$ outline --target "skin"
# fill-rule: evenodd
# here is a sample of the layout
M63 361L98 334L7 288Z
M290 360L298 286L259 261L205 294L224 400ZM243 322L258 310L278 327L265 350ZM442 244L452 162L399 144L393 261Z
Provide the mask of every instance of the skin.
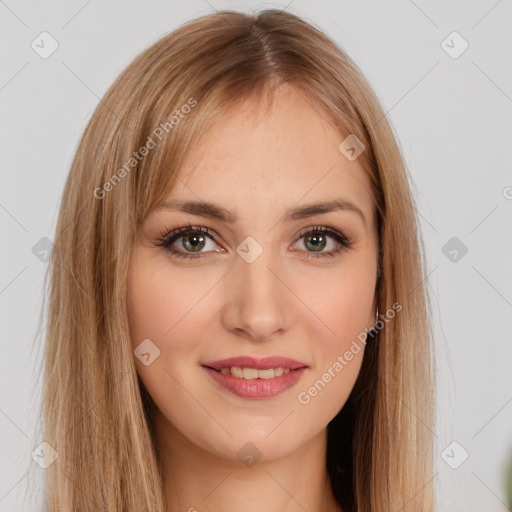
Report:
M374 327L376 308L374 293L377 274L377 237L370 186L359 160L349 161L337 148L344 137L292 87L284 84L276 90L274 104L269 111L252 98L238 104L200 141L180 171L180 178L167 199L207 200L237 213L238 220L232 224L178 211L154 210L141 225L128 276L128 305L133 349L148 338L160 349L160 354L148 367L135 358L140 376L158 408L155 420L156 443L162 462L165 487L171 510L279 512L341 510L333 498L325 465L327 425L345 404L360 371L364 348L306 405L299 402L298 393L309 389L366 328ZM290 357L309 365L299 382L279 395L265 399L242 399L217 385L200 363L241 355ZM207 239L197 259L178 258L157 244L163 233L187 225L208 227L218 240ZM353 239L353 245L332 257L317 257L300 232L315 226L328 226ZM362 210L367 224L353 211L339 210L289 222L280 221L289 208L342 197L353 202ZM264 251L253 263L247 263L235 250L248 235L254 238ZM241 462L236 453L249 442L258 448L262 458L250 468ZM177 250L198 254L185 245L183 235L172 243ZM328 235L322 253L333 251L339 244Z

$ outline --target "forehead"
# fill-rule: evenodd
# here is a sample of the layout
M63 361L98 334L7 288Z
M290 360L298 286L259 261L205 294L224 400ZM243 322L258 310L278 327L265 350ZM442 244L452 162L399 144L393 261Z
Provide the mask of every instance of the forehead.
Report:
M239 217L249 216L269 208L276 209L289 207L298 203L306 203L343 197L358 204L369 219L374 208L368 177L358 160L350 161L339 151L338 146L344 138L321 110L317 110L294 88L285 85L275 91L271 106L252 97L237 104L220 117L189 153L179 173L180 178L169 195L169 199L174 198L209 201L225 205L240 213Z

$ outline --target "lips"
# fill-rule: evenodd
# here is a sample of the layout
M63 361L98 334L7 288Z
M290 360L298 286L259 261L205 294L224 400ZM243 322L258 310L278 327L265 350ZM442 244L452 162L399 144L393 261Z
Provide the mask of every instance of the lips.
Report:
M247 356L240 356L221 360L203 363L202 366L211 368L215 370L220 370L223 368L239 367L240 368L252 368L260 370L263 370L280 367L284 369L294 370L308 366L305 363L288 358L275 356L263 358L255 358Z
M202 366L205 370L220 387L242 398L257 399L264 399L273 397L287 390L297 383L308 367L305 363L287 358L281 357L270 357L259 359L245 356L203 363Z

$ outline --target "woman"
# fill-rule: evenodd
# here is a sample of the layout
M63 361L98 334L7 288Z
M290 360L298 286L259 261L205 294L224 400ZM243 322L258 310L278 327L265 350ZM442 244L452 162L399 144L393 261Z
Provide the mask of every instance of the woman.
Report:
M82 138L65 185L51 262L43 399L44 439L59 455L45 471L46 510L205 511L231 510L429 512L434 509L432 437L434 395L429 304L423 273L423 249L407 174L396 140L380 104L356 65L327 37L305 21L285 11L267 10L253 16L225 10L187 23L138 56L118 78L98 106Z

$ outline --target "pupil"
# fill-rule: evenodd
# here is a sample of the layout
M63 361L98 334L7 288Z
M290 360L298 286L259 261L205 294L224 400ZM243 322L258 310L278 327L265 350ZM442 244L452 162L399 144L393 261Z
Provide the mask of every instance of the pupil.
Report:
M325 246L325 237L322 235L310 235L305 239L310 241L311 244L312 242L312 247L314 251L321 251ZM308 242L306 240L306 246L308 246Z
M190 249L191 249L196 252L204 247L204 238L202 235L198 234L194 234L192 235L188 235L184 237L184 244L185 248ZM187 248L187 243L191 244L191 246Z

